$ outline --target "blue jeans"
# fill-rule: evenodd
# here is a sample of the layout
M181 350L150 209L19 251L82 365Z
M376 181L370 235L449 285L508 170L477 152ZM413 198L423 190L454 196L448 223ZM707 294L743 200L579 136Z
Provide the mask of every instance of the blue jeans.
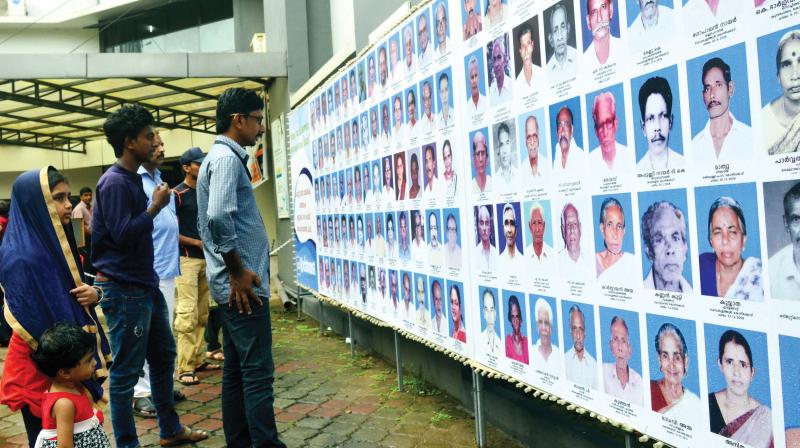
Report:
M231 448L270 447L286 448L278 436L273 405L274 365L271 346L272 341L271 324L267 298L262 298L263 306L251 301L252 315L240 314L235 306L220 305L223 315L223 347L225 359L223 374L222 393L222 405L223 425L227 446Z
M181 426L174 406L173 391L173 377L176 349L168 318L165 299L157 288L147 289L109 281L94 283L104 291L104 297L100 304L108 324L108 336L112 350L113 362L110 371L110 407L116 446L120 448L134 448L140 446L137 435L132 410L133 390L146 358L150 367L152 400L156 409L161 438L171 437L180 432Z

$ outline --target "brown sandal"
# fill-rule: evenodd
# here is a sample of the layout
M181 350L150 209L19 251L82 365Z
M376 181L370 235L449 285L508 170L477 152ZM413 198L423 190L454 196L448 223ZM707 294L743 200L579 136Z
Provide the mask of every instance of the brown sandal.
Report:
M188 426L184 426L179 433L172 437L160 440L160 446L165 447L171 447L189 443L195 443L207 439L209 435L206 431L198 430L191 430Z

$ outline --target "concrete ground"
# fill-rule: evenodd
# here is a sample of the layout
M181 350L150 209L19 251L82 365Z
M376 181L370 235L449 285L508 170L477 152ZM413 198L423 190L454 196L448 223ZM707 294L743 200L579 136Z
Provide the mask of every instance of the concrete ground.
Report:
M295 313L285 314L280 303L273 300L271 306L274 341L273 348L276 367L275 396L276 419L282 440L290 447L429 447L476 446L474 420L455 400L417 378L406 376L404 392L397 391L396 369L382 359L359 352L354 360L342 337L331 333L320 337L317 322L310 319L297 323ZM203 447L225 447L220 408L221 372L200 373L201 384L182 388L188 399L177 404L182 423L209 431L212 437L196 446ZM0 406L0 447L16 448L25 446L26 440L21 415ZM136 418L142 446L158 446L157 420ZM487 426L488 446L517 448L521 445L493 427ZM113 443L110 419L106 408L106 431ZM5 360L5 348L0 353L0 364Z

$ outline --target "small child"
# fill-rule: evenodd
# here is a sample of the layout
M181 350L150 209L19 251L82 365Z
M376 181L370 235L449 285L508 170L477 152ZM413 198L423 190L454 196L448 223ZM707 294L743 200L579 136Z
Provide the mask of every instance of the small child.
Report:
M94 375L96 363L95 357L96 341L94 336L84 331L75 323L57 323L41 335L38 348L31 356L38 369L53 380L50 390L44 393L42 404L42 429L36 441L36 448L110 448L110 443L102 428L103 417L101 412L93 408L88 392L81 383Z

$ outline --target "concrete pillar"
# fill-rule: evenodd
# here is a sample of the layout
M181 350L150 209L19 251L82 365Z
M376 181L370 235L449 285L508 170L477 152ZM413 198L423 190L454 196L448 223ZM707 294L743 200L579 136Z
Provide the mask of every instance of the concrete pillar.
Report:
M254 34L265 32L264 11L263 0L233 0L234 34L236 52L250 52L250 43Z

